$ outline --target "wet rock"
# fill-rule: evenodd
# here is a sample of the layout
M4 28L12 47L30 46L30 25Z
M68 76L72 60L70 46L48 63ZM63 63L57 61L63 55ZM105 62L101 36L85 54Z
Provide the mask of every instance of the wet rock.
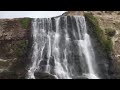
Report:
M76 76L78 77L73 77L73 79L89 79L87 77L83 76Z
M39 72L35 72L34 74L36 79L56 79L55 76L48 74L50 73Z
M17 79L18 77L18 75L14 72L8 71L4 71L0 73L0 79Z
M54 56L51 56L50 59L50 64L51 66L55 66L55 63Z

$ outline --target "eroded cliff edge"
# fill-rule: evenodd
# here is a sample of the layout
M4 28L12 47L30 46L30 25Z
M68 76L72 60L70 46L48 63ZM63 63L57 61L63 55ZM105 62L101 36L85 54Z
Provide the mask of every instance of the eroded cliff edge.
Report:
M30 33L31 27L31 19L29 18L20 18L18 19L1 19L0 22L0 79L12 79L25 78L26 70L26 65L28 62L28 58L30 42L29 43L30 39L30 35L31 31Z

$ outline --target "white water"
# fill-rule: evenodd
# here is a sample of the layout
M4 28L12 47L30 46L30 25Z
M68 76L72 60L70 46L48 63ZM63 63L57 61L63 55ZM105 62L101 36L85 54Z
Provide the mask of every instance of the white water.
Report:
M73 17L73 19L74 19L75 20L77 29L76 28L77 32L76 33L75 28L72 28L73 36L72 35L71 31L67 28L70 28L67 26L69 22L68 21L67 17L63 17L64 21L62 21L61 20L60 16L59 18L55 18L55 31L51 28L53 25L52 20L50 19L34 19L33 24L33 31L32 29L34 43L33 44L32 64L29 69L28 72L28 78L31 79L35 79L35 75L34 74L36 70L43 72L49 73L49 74L54 76L58 79L72 79L73 76L80 75L80 70L78 67L84 68L82 70L82 75L90 79L99 79L99 78L96 71L96 67L94 51L92 47L90 37L87 33L87 31L85 19L83 16L78 17L78 16ZM50 65L51 55L54 57L54 66ZM78 59L73 59L71 58L75 58L73 54L74 54L78 56ZM47 58L47 62L45 65L41 65L42 62L46 62L45 61ZM46 58L42 57L46 54L47 54ZM80 65L86 66L84 67L86 68L81 67ZM63 26L60 25L61 21L62 22ZM78 47L76 52L75 48ZM47 27L45 21L47 21ZM76 60L77 62L81 62L76 64ZM72 51L73 52L75 53L72 54ZM71 18L72 20L72 17L70 17ZM63 28L65 29L60 29ZM76 38L78 37L79 39ZM38 20L40 21L37 21ZM84 61L81 61L82 60Z

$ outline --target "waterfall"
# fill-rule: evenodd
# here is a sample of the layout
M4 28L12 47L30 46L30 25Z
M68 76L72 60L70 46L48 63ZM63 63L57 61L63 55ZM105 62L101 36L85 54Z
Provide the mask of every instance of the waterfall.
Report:
M71 79L85 77L89 79L99 79L98 75L97 74L97 65L95 61L95 57L94 50L93 50L89 34L87 32L86 24L84 16L61 16L63 17L51 18L38 18L33 20L32 23L32 30L33 42L33 46L32 59L31 57L32 64L29 69L28 72L28 79L35 79L35 73L39 72L40 73L46 73L58 79Z

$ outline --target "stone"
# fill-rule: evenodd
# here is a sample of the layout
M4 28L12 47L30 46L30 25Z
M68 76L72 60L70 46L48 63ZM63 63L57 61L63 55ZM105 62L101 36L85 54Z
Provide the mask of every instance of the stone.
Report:
M38 71L34 73L36 79L56 79L55 76L52 75L48 73L42 72L38 72Z
M15 72L7 71L2 71L4 72L0 72L0 79L17 79L18 77L18 76Z
M76 77L71 78L73 79L89 79L87 77L83 76L78 76Z
M110 37L112 37L117 33L115 32L117 31L113 30L107 33Z

